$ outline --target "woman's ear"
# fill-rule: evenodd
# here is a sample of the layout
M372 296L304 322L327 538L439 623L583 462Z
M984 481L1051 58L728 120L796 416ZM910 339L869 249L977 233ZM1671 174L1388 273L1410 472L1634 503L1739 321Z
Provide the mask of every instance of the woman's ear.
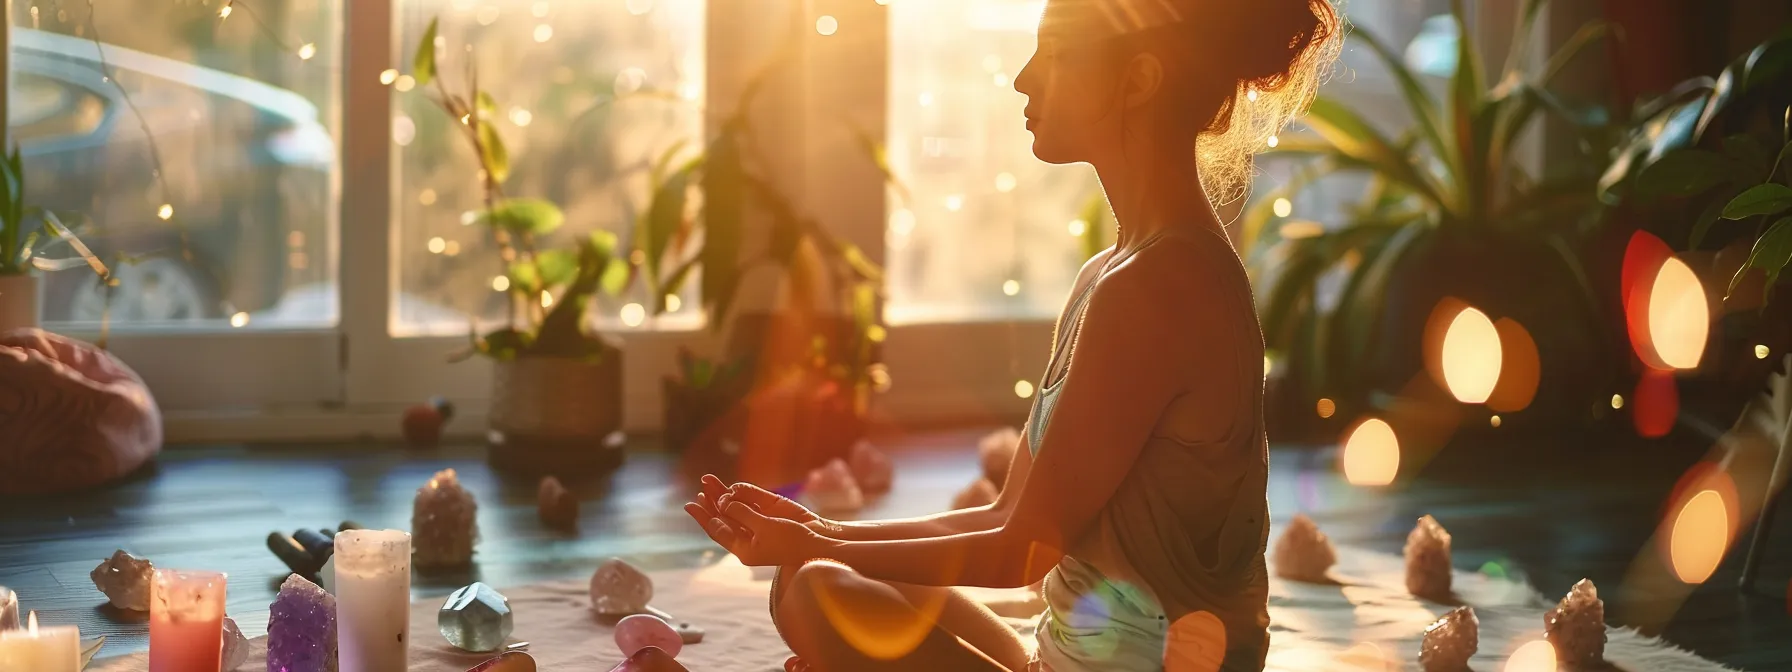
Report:
M1144 105L1155 97L1162 88L1165 77L1164 64L1156 54L1142 53L1134 56L1126 66L1123 75L1123 100L1126 108L1134 108Z

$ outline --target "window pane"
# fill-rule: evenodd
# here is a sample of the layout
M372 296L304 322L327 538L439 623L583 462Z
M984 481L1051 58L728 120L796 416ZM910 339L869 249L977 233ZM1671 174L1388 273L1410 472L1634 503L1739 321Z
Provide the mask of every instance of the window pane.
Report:
M43 317L50 328L93 329L106 314L117 329L333 326L338 314L334 272L336 136L339 58L339 3L322 0L260 0L252 4L261 26L244 15L221 20L215 3L130 0L106 3L22 2L15 4L13 47L14 89L9 124L22 150L28 203L58 212L114 270L119 281L110 298L85 267L48 274L44 281ZM71 255L64 246L44 252L49 258Z
M889 151L893 167L909 182L914 198L907 203L892 200L888 234L890 320L900 322L1055 316L1084 258L1074 223L1097 186L1088 166L1046 166L1031 154L1031 137L1022 124L1025 98L1013 90L1011 80L1033 52L1037 19L1044 3L1038 0L908 0L891 4ZM1367 50L1349 47L1326 92L1370 112L1367 116L1392 126L1407 123L1406 107L1385 71ZM1397 45L1408 45L1424 26L1430 39L1436 26L1423 24L1426 17L1448 10L1444 0L1354 0L1344 4L1353 23ZM1310 188L1295 207L1315 219L1360 191L1361 181L1342 180ZM1263 162L1264 187L1286 180L1294 165L1284 162ZM1436 41L1413 48L1415 59L1436 52Z
M440 18L440 70L452 93L465 91L468 54L477 61L481 86L496 102L497 129L508 152L511 174L503 186L504 196L548 199L565 210L565 225L538 244L541 249L563 247L598 230L614 232L625 246L631 238L637 214L645 210L652 167L657 158L680 141L696 147L702 132L704 6L702 0L550 0L400 0L404 73L410 73L410 55L432 18ZM391 318L396 334L464 334L471 319L490 324L505 319L508 281L500 280L506 266L488 229L474 221L485 203L471 142L432 100L439 92L435 85L416 88L410 77L392 73L396 100L392 134L400 158L395 207L401 225L397 246L401 282ZM595 311L600 321L619 324L629 304L650 305L644 283L635 281L622 298L600 297ZM671 326L699 319L695 295L686 290L674 311L649 326Z
M914 197L905 203L892 199L887 244L890 301L888 318L895 322L956 321L986 317L1051 316L1060 309L1082 260L1078 239L1071 235L1071 223L1096 186L1088 166L1052 166L1035 159L1024 121L1025 97L1013 90L1012 79L1033 53L1042 0L907 0L891 4L889 154L893 169L904 178Z

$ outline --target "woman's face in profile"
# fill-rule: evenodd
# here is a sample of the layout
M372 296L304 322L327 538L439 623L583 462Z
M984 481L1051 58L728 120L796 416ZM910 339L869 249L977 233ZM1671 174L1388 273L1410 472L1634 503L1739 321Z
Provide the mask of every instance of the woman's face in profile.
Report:
M1036 52L1013 81L1017 91L1027 97L1025 126L1034 134L1033 151L1040 160L1055 164L1092 162L1104 151L1113 151L1119 147L1121 110L1117 102L1118 72L1106 51L1115 31L1095 3L1111 0L1048 0L1041 21Z

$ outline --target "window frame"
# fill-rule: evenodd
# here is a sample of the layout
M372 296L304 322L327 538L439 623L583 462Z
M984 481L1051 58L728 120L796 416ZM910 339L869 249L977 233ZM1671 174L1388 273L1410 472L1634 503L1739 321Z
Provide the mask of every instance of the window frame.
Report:
M386 68L408 69L399 41L397 0L357 0L342 3L341 103L337 109L340 155L335 191L340 207L336 240L340 322L329 329L174 332L119 331L109 338L112 351L134 367L160 397L169 442L392 440L400 437L399 417L405 407L439 395L456 402L458 413L447 434L460 439L484 437L493 366L484 359L449 364L445 355L466 344L465 337L393 336L389 312L398 283L395 146L391 139L393 92L378 79ZM706 12L705 127L710 136L719 128L718 110L730 110L748 81L776 50L786 30L799 35L797 53L771 79L755 110L762 142L787 149L775 156L772 177L797 203L880 265L886 258L886 187L881 174L859 150L853 126L879 138L886 137L889 6L858 0L812 0L796 4L788 17L765 11L758 0L709 0ZM1016 381L1033 381L1046 364L1053 319L891 324L883 353L894 383L874 404L875 418L908 427L971 422L1014 422L1023 418L1031 402L1016 393ZM716 353L726 335L710 329L614 332L624 345L624 425L631 432L656 432L662 425L661 379L673 374L680 348ZM748 283L736 304L740 314L767 313L777 306L778 282L771 278ZM1481 16L1509 16L1515 0L1488 0ZM814 28L822 14L837 17L840 32L823 37Z

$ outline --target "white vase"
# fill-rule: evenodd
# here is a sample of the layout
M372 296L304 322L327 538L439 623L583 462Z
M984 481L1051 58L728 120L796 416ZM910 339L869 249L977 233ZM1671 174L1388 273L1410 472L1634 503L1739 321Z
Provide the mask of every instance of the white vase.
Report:
M0 275L0 332L23 328L34 328L39 327L38 278L30 273L20 275Z

